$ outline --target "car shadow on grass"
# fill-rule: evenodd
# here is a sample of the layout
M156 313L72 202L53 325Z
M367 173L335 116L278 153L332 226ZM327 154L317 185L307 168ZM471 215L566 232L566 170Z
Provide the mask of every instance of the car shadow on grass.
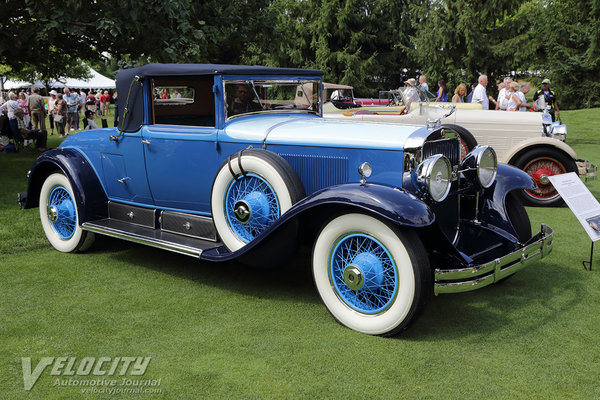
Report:
M572 266L566 267L545 259L524 269L506 281L472 292L449 295L432 296L423 313L408 329L395 336L396 339L414 341L447 339L480 340L482 335L501 333L505 340L534 334L548 325L559 323L568 312L584 300L584 286L578 283L585 278L585 272ZM108 254L113 258L144 268L244 295L296 303L320 304L321 300L314 286L310 264L310 248L301 247L285 266L268 269L259 269L248 267L236 261L212 263L158 249L106 237L99 236L90 251Z
M292 256L286 264L271 268L257 268L249 267L237 261L229 261L217 263L199 260L195 258L146 246L98 235L94 244L87 252L110 254L111 258L129 262L134 265L192 281L197 281L203 284L249 296L307 303L321 303L315 288L310 267L310 249L302 247Z
M480 340L482 335L493 334L497 337L499 331L505 341L516 338L535 334L550 325L560 324L563 319L567 318L572 309L585 301L585 288L580 282L585 278L585 271L544 260L525 269L507 280L473 292L432 297L423 315L407 330L397 338L417 341L464 338L472 337L473 341Z

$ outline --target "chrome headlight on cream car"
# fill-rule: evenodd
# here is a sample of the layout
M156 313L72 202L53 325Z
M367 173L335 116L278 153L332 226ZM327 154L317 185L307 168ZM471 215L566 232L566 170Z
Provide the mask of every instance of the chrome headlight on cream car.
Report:
M428 193L431 198L432 199L437 202L443 201L447 196L450 190L452 179L452 174L451 163L445 156L438 154L428 158L418 165L415 171L416 185L422 192Z
M474 182L478 182L483 188L487 188L491 186L496 178L497 170L497 157L495 152L491 146L476 146L463 160L460 168L466 178Z

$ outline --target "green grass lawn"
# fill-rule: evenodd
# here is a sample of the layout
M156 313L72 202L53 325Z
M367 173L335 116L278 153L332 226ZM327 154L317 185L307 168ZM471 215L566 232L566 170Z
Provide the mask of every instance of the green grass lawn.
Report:
M0 398L67 399L88 397L79 386L55 386L57 377L47 368L30 392L24 391L21 357L32 357L32 370L41 357L152 357L143 379L160 379L160 394L95 394L96 398L151 398L196 399L202 398L411 399L599 399L600 341L600 257L595 256L595 271L584 271L580 262L589 257L590 240L568 208L528 208L534 230L543 222L555 228L555 249L549 257L534 263L506 282L470 293L433 297L421 318L404 334L388 339L364 335L338 325L324 308L312 281L309 250L303 249L285 269L265 271L249 269L236 262L213 264L139 245L100 237L85 254L63 254L51 249L41 229L38 209L18 210L15 193L26 190L26 174L37 154L30 148L19 154L0 154ZM581 156L600 164L600 109L561 112L569 128L568 142ZM600 182L586 183L596 198L600 198ZM48 147L57 147L60 139L52 136Z

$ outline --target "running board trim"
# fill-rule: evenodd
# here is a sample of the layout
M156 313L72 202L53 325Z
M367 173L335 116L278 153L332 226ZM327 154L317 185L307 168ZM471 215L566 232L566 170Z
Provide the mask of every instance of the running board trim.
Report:
M209 242L187 238L188 241L197 241L199 246L192 246L177 242L182 238L178 235L159 231L148 228L136 227L136 233L132 230L128 230L128 224L120 221L115 221L108 218L103 220L82 223L82 229L88 231L153 247L166 250L185 255L200 258L204 250L219 246L214 242Z

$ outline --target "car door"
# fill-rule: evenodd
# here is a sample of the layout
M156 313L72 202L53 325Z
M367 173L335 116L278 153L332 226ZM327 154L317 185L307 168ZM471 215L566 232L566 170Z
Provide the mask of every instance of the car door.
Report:
M210 214L210 198L212 182L218 168L216 147L217 131L215 124L215 105L212 76L204 77L167 77L153 78L152 83L151 120L142 130L144 152L149 186L155 205L161 208L205 214Z

